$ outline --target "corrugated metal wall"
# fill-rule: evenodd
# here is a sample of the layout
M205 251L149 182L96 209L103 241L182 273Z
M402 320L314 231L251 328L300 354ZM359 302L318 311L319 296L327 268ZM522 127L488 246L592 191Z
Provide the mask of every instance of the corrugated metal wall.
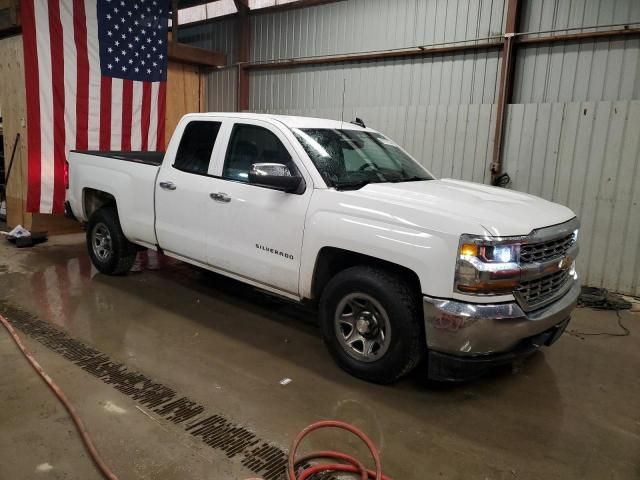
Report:
M227 112L237 111L237 86L238 82L237 69L234 65L205 74L206 86L206 103L208 111Z
M505 168L513 176L511 188L529 192L570 206L582 219L580 268L586 283L640 296L640 37L518 47L512 104L507 113ZM250 73L250 110L341 119L343 88L345 96L344 118L350 120L357 116L404 144L414 156L437 175L488 183L495 120L499 52L494 50L398 60L370 61L259 71ZM350 0L319 6L252 16L252 61L384 50L464 41L501 35L505 19L505 0ZM640 22L640 0L523 0L519 31L532 32L593 27ZM224 19L212 24L184 29L179 38L233 55L232 19ZM209 109L227 110L236 97L236 70L230 69L207 74Z
M227 54L228 63L234 63L237 61L236 56L236 45L235 26L236 22L234 17L224 17L205 24L201 24L189 27L180 27L178 35L178 39L180 42Z
M505 168L511 175L514 189L531 193L568 206L581 218L581 231L579 264L583 281L590 285L604 286L615 291L640 295L640 100L617 101L523 104L511 105L509 109L505 161Z
M252 23L252 60L259 61L285 58L402 48L488 37L501 34L505 12L503 0L349 0L308 8L299 9L254 16Z

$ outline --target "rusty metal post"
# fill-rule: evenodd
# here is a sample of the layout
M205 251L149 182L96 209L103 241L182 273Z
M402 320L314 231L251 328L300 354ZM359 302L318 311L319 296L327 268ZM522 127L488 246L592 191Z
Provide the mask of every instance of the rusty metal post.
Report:
M506 123L506 110L511 100L513 85L513 71L515 56L515 36L517 32L520 4L520 0L508 0L507 9L507 16L505 32L505 39L502 50L500 79L497 106L493 153L491 167L491 183L494 184L497 178L502 173L504 132Z
M171 0L172 16L172 29L171 42L175 45L178 41L178 28L179 24L178 17L178 0Z
M249 15L249 8L247 0L234 0L238 10L238 14L236 26L236 42L238 54L237 58L238 68L237 107L238 111L247 111L249 108L249 73L246 66L250 60L251 30L251 25Z

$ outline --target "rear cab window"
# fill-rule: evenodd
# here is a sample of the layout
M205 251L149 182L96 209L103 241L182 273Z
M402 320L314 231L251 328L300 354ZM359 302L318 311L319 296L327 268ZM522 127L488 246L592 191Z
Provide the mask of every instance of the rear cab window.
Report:
M173 167L184 172L203 175L208 173L211 157L221 126L221 122L199 120L195 120L188 123L185 128L174 160Z

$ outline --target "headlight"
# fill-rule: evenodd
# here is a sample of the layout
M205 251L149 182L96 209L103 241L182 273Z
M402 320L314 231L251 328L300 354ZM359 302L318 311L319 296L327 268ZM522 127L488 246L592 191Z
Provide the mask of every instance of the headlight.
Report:
M520 268L519 263L520 244L510 240L492 240L487 238L468 235L462 235L460 240L455 279L455 290L464 293L492 295L510 293L518 284L520 280Z

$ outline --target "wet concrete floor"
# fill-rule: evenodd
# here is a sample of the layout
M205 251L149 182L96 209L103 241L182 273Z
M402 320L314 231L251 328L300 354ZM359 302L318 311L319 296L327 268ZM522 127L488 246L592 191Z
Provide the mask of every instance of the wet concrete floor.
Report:
M275 300L233 281L151 254L141 256L134 272L125 277L107 277L90 268L82 234L56 237L34 248L17 250L0 239L0 300L30 312L130 368L166 385L284 450L298 430L317 419L336 418L351 421L369 433L381 450L384 470L395 479L640 479L640 316L624 312L621 317L631 332L631 337L583 336L574 332L618 332L615 313L578 309L568 332L552 347L541 351L523 365L468 384L451 387L425 382L421 369L395 386L377 386L354 379L335 366L322 344L313 313ZM239 461L187 434L184 430L154 413L24 334L24 341L76 405L105 459L123 479L244 479L255 475ZM100 479L64 410L24 360L4 330L0 329L0 479ZM367 457L357 442L340 433L325 433L309 439L308 448L340 448Z

